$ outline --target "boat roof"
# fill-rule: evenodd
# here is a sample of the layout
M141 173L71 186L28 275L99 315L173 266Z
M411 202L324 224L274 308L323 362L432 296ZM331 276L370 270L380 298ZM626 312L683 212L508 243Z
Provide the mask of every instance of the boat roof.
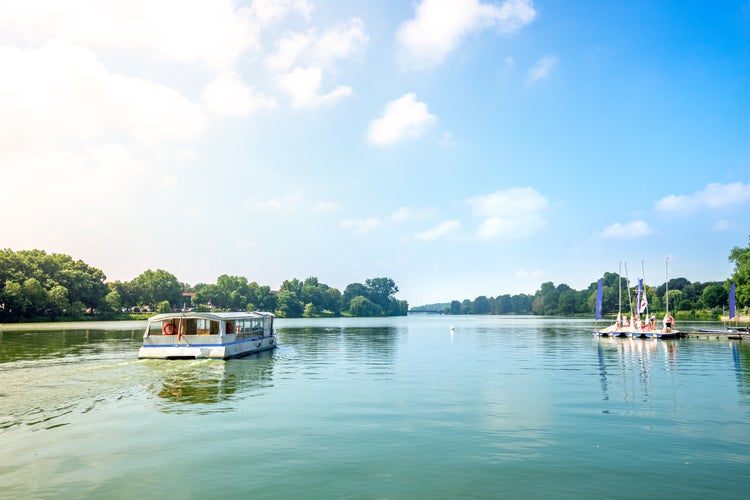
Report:
M173 319L183 319L196 318L220 321L245 319L260 318L271 318L275 317L274 313L258 311L249 312L243 311L235 312L186 312L166 313L158 314L149 318L148 323Z

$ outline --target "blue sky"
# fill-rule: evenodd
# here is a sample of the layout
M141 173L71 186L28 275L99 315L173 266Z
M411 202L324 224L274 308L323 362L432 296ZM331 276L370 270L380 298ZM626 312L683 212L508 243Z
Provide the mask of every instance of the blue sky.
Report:
M0 2L0 7L0 166L4 214L0 247L65 253L104 270L110 280L131 280L146 269L165 269L186 283L213 282L221 274L240 275L276 289L284 279L313 277L338 288L380 275L393 278L411 305L504 294L533 293L545 280L582 289L626 260L632 278L645 262L646 282L663 283L665 258L670 258L670 276L697 281L725 280L731 274L730 249L748 245L750 196L750 2L648 2L422 0L272 1L83 0Z

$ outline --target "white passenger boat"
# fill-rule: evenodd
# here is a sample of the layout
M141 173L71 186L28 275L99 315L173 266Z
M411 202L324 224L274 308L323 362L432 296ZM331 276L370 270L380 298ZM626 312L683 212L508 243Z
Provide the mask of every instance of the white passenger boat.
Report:
M150 318L143 337L143 343L138 354L138 358L173 359L186 359L209 358L226 359L244 356L254 353L275 348L278 342L273 328L274 313L256 312L201 313L195 312L159 314Z

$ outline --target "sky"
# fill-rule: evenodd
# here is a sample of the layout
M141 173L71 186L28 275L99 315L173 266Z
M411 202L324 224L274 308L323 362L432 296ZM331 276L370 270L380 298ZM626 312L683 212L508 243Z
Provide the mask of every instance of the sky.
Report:
M668 276L703 282L725 280L732 274L729 251L750 243L750 2L742 1L416 0L233 0L24 0L0 0L0 249L37 249L70 255L104 271L109 281L129 281L148 269L165 269L187 284L211 283L226 273L277 289L285 279L312 277L338 289L376 277L391 277L399 288L398 297L413 306L503 294L534 293L544 281L581 289L627 262L629 276L657 286Z

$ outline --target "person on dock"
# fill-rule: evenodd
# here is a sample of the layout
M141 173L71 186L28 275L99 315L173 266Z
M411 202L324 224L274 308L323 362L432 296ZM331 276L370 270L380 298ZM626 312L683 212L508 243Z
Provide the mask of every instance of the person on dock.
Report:
M674 319L669 313L665 313L663 320L664 331L670 331L674 324Z

